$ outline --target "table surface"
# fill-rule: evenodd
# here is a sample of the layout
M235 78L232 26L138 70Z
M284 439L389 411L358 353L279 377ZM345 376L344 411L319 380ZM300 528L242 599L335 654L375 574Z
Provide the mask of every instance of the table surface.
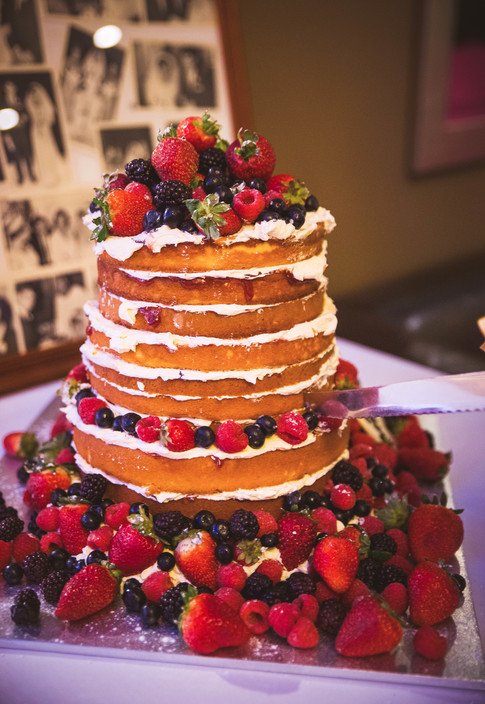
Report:
M0 646L0 702L11 704L42 704L64 699L75 704L83 702L97 704L108 697L121 704L131 702L141 694L143 698L163 693L178 703L193 700L238 704L250 698L256 703L274 700L279 702L321 702L323 696L330 696L341 704L376 702L408 703L411 695L418 704L426 702L485 702L483 683L463 688L450 688L438 680L426 681L418 677L402 685L385 676L367 679L358 672L333 673L327 676L302 668L301 674L294 667L288 674L244 667L234 667L230 660L197 658L181 659L176 662L161 662L143 657L126 659L114 652L58 653L20 643L16 650ZM453 461L450 479L455 507L464 508L465 541L463 549L482 645L485 646L485 564L482 557L483 507L485 492L485 473L483 465L485 454L485 412L439 416L438 425L438 446L444 450L452 449ZM436 376L435 371L345 340L339 340L340 355L357 365L363 386ZM60 382L51 383L0 398L0 434L28 428L53 398ZM453 438L452 446L447 445L447 438Z

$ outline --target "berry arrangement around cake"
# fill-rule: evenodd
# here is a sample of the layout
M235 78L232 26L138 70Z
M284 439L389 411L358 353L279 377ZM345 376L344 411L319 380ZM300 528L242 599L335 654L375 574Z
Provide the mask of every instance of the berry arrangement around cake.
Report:
M305 407L303 393L310 389L331 390L338 363L335 305L327 293L326 264L327 238L336 224L330 212L322 207L303 182L287 174L273 175L276 157L268 140L243 129L229 146L219 137L219 126L207 116L187 119L160 135L151 160L136 159L125 165L125 173L106 177L104 187L98 190L85 221L93 234L98 265L99 301L86 303L88 320L87 339L81 349L83 366L76 379L69 376L64 394L67 417L74 427L75 460L84 473L101 472L115 487L116 497L156 502L162 510L176 507L192 516L205 507L225 517L239 507L281 511L281 498L294 490L323 487L331 467L347 455L348 437L347 424L319 418Z

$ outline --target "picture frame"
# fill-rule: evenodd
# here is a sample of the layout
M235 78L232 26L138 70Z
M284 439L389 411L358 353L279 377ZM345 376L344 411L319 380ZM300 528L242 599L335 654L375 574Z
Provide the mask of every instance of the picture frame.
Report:
M421 27L412 167L413 174L418 176L448 168L468 166L485 160L485 84L484 77L485 43L485 22L476 22L469 13L475 9L469 0L424 0L422 6ZM476 12L484 12L484 4L475 3Z
M57 379L62 379L71 368L80 362L79 348L84 338L68 339L52 336L47 345L31 349L26 345L20 312L16 307L21 284L48 279L52 282L54 306L62 285L73 286L82 275L91 299L95 285L95 260L91 271L86 264L81 267L83 274L78 274L78 266L66 260L41 263L31 271L27 268L19 274L19 268L13 268L4 222L0 221L0 336L4 335L3 346L0 338L0 396ZM229 137L233 128L252 127L252 115L237 4L235 0L212 0L215 10L215 26L208 26L207 13L200 15L201 27L197 23L198 14L192 11L185 21L173 17L169 22L158 22L151 19L145 24L132 21L125 26L130 45L124 58L128 61L133 40L139 36L150 38L167 26L176 27L177 37L187 42L199 36L213 35L217 50L214 55L214 68L218 74L218 90L224 89L224 100L232 125L224 124ZM55 14L55 28L60 42L66 44L71 32L73 17L68 13L62 14L62 9L71 5L52 1L40 16L40 28L46 50L45 62L39 70L52 73L55 92L58 97L59 116L65 128L64 102L62 92L63 51L49 52L50 43L46 41ZM116 124L123 129L151 123L146 112L131 106L129 72L124 72L126 81L122 89L122 103L113 119L93 126L95 142L92 152L96 157L85 162L91 167L103 153L100 129L108 130ZM45 196L39 185L33 182L19 188L11 178L6 182L2 171L0 199L36 204L37 195ZM62 133L67 135L67 151L73 163L78 154L84 157L68 128ZM92 31L93 22L76 11L76 26L81 31ZM69 183L69 188L83 188L92 193L95 182L90 179L77 183L75 179ZM52 324L46 312L51 304L45 304L42 314L38 314L39 327L47 327ZM1 166L5 169L6 159L0 139ZM62 197L61 190L54 186L49 195ZM86 198L86 210L89 203L89 194ZM36 283L37 288L42 288L41 283ZM203 0L205 6L211 0ZM75 7L82 7L82 2Z

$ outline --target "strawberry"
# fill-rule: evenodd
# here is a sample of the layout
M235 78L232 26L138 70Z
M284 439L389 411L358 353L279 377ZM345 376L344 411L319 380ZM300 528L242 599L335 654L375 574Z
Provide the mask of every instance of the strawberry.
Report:
M257 572L264 574L270 577L274 584L280 581L282 577L283 567L282 563L279 560L266 558L268 559L263 559L256 569L256 573Z
M340 601L346 608L350 609L352 605L356 598L366 595L370 594L370 590L368 586L360 580L355 578L348 589L341 596ZM333 593L333 596L329 598L335 598L336 594Z
M217 571L216 578L217 586L225 588L231 588L239 592L243 589L246 579L246 573L242 565L232 562L228 564L219 566Z
M12 554L12 543L8 541L0 540L0 571L9 564Z
M39 447L39 445L34 434L16 431L9 433L3 437L3 446L8 455L19 459L26 458L30 458L34 457Z
M148 601L159 603L161 597L167 590L173 586L173 583L168 572L164 572L159 570L150 574L142 583L142 589Z
M401 583L394 582L387 585L381 593L384 599L393 611L400 615L404 614L408 606L408 595L407 588Z
M337 521L334 513L329 508L323 507L318 507L311 512L311 517L317 524L317 531L332 534L337 531Z
M127 576L140 572L153 564L163 549L163 545L153 533L153 520L144 514L133 514L128 517L128 522L123 524L113 538L111 542L108 555L111 562Z
M153 208L152 202L147 199L145 195L120 189L116 189L109 192L106 198L106 202L109 214L110 225L109 228L109 234L116 236L133 236L143 231L143 220L147 211Z
M428 560L436 561L440 560L449 561L462 544L464 533L463 523L461 517L451 509L437 504L423 504L412 512L408 522L408 534L409 546L412 557L417 562Z
M327 536L316 545L313 563L316 570L328 586L335 592L341 594L349 589L355 577L359 562L358 548L353 543L346 539L332 536Z
M39 538L29 533L22 532L14 538L12 545L12 558L21 565L26 556L33 552L41 551L41 547Z
M451 454L438 451L428 447L401 447L398 452L398 465L405 468L413 474L420 481L426 481L433 482L441 480L448 472L451 459Z
M397 444L398 448L406 447L425 448L429 448L429 439L425 431L420 426L417 420L413 417L411 417L397 437Z
M235 194L234 197L232 206L237 215L245 221L251 223L255 221L260 213L264 209L265 205L262 193L259 190L247 188Z
M284 193L287 189L290 183L295 180L294 176L287 174L278 174L271 177L267 182L267 191L275 191L278 195L274 197L282 198Z
M339 653L346 656L365 656L389 652L400 643L402 635L402 628L399 622L383 604L377 596L367 595L355 600L337 635L335 646Z
M125 192L135 194L139 197L145 200L150 204L150 208L153 208L152 195L150 189L145 185L141 183L135 181L128 184L124 189Z
M213 594L203 593L191 599L181 616L180 625L181 632L185 641L193 650L203 653L210 653L222 647L243 645L249 638L250 632L239 615L225 602Z
M61 468L56 468L52 471L48 470L32 473L27 481L24 496L24 502L28 504L32 509L39 510L45 508L50 501L50 497L53 490L57 488L61 488L67 490L71 484L71 479L67 471Z
M351 363L340 358L337 368L334 380L334 386L338 389L349 389L358 387L358 372L356 367Z
M231 587L221 587L215 591L215 595L225 602L238 613L241 607L245 602L244 597L237 591Z
M226 153L226 160L233 174L237 177L244 180L250 180L254 178L259 178L265 181L269 179L273 171L275 163L275 154L271 145L267 139L256 134L246 129L241 128L238 133L238 137L228 147Z
M241 426L232 420L228 420L220 424L216 432L215 444L221 451L228 453L234 453L243 451L247 447L249 440L247 435Z
M72 621L82 619L99 611L114 601L118 591L118 582L111 572L104 566L97 564L90 564L80 570L67 582L62 591L55 614L58 619Z
M47 554L49 554L55 549L60 548L58 547L65 548L64 543L62 538L59 532L50 531L41 536L40 542L40 549Z
M191 143L185 139L181 139L176 136L176 131L169 129L165 133L159 134L159 141L152 154L151 161L161 180L177 180L181 181L187 185L191 184L197 172L199 159L197 151Z
M57 465L66 464L71 464L75 463L75 457L72 451L68 448L62 448L55 458L55 462Z
M190 450L195 446L195 432L191 425L186 421L178 419L168 419L164 425L165 431L162 437L162 441L170 451L179 452Z
M72 379L80 383L87 383L88 381L87 369L83 363L79 363L79 364L73 367L69 372L66 377L66 381L70 381Z
M210 535L205 531L190 531L177 545L174 552L176 563L188 581L197 586L206 586L213 590L217 589L218 583L217 576L219 565L214 552L216 544Z
M220 126L215 120L212 120L208 112L205 112L202 117L195 116L191 116L184 119L179 123L176 130L177 136L186 140L191 143L198 153L215 146L219 134Z
M86 504L78 504L76 505L67 505L60 508L59 513L59 532L65 547L68 552L74 555L80 553L87 543L87 539L89 531L82 526L81 521L81 517L90 506Z
M374 448L374 456L378 464L382 464L388 467L388 469L392 471L396 467L397 461L397 452L395 448L390 445L386 443L377 443Z
M417 564L408 579L408 587L410 615L412 621L416 626L433 625L442 621L453 614L460 601L460 592L453 579L440 567L432 562L427 561Z
M49 435L51 439L55 438L57 434L63 433L66 431L72 430L72 425L67 419L64 413L61 411L57 416L50 430L50 434Z
M238 214L231 208L224 212L219 216L224 220L224 224L218 225L219 235L222 236L228 236L234 234L240 230L242 225L242 221Z
M317 533L317 527L315 522L308 517L302 514L292 513L286 513L278 520L278 534L279 540L278 545L282 563L287 570L292 570L308 559L314 544Z

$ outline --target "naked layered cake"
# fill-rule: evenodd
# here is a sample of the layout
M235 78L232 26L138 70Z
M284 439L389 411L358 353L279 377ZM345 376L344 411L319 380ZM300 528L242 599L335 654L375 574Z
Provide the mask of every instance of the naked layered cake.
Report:
M99 301L86 303L87 339L81 348L83 364L65 383L66 416L73 425L76 460L83 473L101 473L113 484L119 498L154 502L158 510L178 508L189 516L206 507L223 517L239 507L280 511L282 497L295 489L322 489L333 466L348 454L347 424L320 418L305 408L304 393L310 389L332 389L339 354L335 343L336 309L327 292L326 265L327 237L335 226L334 218L299 179L287 174L273 175L275 154L268 140L243 129L229 146L220 139L218 125L206 114L202 118L190 117L161 135L150 161L136 159L126 164L125 173L109 176L91 204L86 223L92 232L98 264Z

